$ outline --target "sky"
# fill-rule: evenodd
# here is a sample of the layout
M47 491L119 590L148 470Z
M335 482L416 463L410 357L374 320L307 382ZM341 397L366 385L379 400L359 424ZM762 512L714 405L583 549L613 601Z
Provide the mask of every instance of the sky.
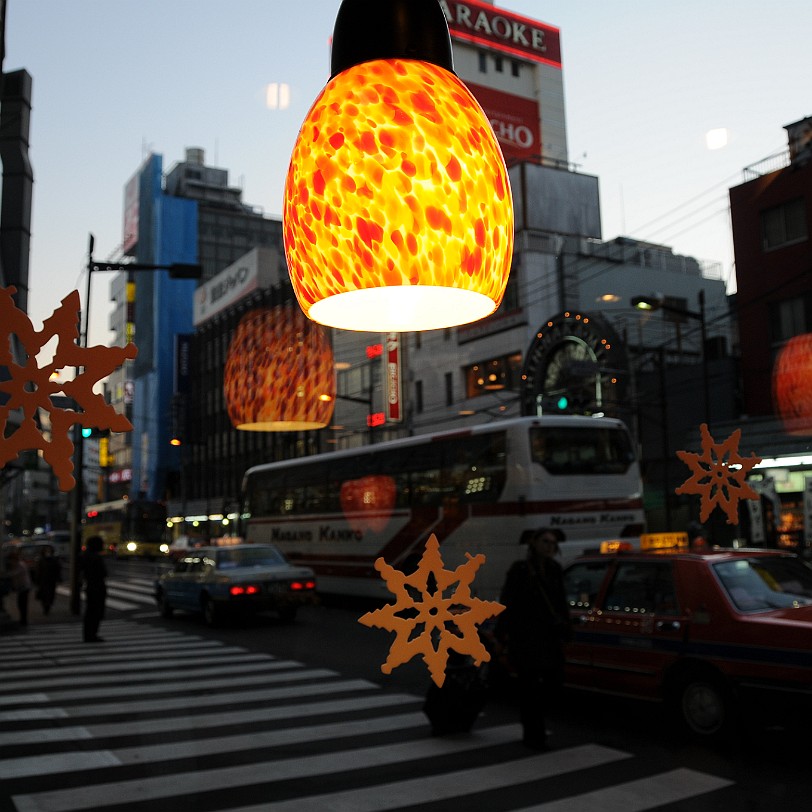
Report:
M243 189L243 201L280 217L284 180L293 145L307 111L329 77L329 42L340 0L22 0L7 0L5 72L25 68L33 77L30 155L34 173L29 314L37 327L74 288L84 295L89 233L95 236L94 260L113 258L121 241L124 185L150 152L162 153L165 172L184 157L186 147L203 147L207 164L229 169L231 183ZM812 5L802 0L715 2L707 0L498 0L496 5L560 28L569 156L580 172L599 177L603 239L624 235L672 246L675 252L718 264L731 292L736 287L727 188L742 183L742 169L787 147L784 126L812 114L808 78L812 73L812 50L800 32L812 30ZM90 343L110 343L107 329L109 274L93 274ZM288 109L270 109L265 101L268 83L286 83L291 89ZM706 135L714 130L726 130L726 145L709 150Z

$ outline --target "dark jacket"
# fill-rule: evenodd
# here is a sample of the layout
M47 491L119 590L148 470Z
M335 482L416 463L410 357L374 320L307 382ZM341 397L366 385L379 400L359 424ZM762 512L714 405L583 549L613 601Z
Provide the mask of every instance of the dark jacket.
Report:
M105 562L99 554L91 551L87 551L82 555L81 562L81 570L83 579L85 583L85 589L88 596L102 596L106 595L106 578L107 574Z
M564 587L562 569L558 562L547 558L541 566L537 566L526 560L514 563L508 572L499 601L507 608L499 615L497 623L497 635L507 647L508 656L512 665L519 670L523 668L558 668L563 666L563 643L570 637L569 610Z

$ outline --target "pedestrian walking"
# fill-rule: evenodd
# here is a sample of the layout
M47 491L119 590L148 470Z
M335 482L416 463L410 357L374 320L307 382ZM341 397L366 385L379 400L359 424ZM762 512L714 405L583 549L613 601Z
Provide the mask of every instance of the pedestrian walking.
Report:
M555 559L559 543L565 540L563 531L547 528L535 532L528 539L527 559L513 563L507 574L500 601L506 608L497 618L496 634L498 641L505 649L508 663L517 680L517 691L524 744L532 749L545 750L549 747L545 713L550 703L559 696L563 682L564 660L564 644L570 637L569 609L566 598L562 568Z
M12 550L7 554L6 565L7 573L11 580L11 589L16 595L16 601L19 618L19 626L28 627L28 612L29 596L32 584L30 574L27 566L20 556L17 550Z
M98 635L98 630L104 615L106 596L106 582L107 572L105 562L101 555L103 547L103 539L99 536L93 536L87 539L85 551L82 555L80 565L85 587L85 610L83 624L83 642L102 642L103 638Z
M61 564L59 559L55 554L54 548L50 545L45 545L41 548L36 569L36 578L37 588L35 596L42 606L45 616L49 614L55 599L57 585L61 582Z

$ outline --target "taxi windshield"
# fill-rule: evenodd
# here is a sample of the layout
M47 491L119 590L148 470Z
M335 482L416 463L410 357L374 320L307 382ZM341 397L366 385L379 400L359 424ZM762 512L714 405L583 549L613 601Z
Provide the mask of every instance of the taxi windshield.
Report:
M812 604L812 569L798 559L788 558L755 557L724 561L713 566L731 601L738 610L744 612L754 612L796 607Z

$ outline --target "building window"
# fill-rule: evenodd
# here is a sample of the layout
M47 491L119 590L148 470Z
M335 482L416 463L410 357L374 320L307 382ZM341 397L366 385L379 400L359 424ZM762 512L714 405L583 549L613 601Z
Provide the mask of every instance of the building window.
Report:
M795 297L780 302L774 303L771 307L772 340L776 343L782 343L798 335L812 331L812 297Z
M418 413L422 413L424 409L423 388L423 382L419 380L415 382L415 411Z
M487 56L485 52L478 52L479 72L481 73L487 73Z
M476 363L464 369L466 386L466 397L470 398L501 390L517 390L520 385L522 356L519 352Z
M445 386L446 402L446 406L450 406L454 403L453 392L453 374L449 372L445 374Z
M521 63L516 60L512 60L511 66L511 70L512 76L518 78L520 75Z
M504 69L504 61L502 56L497 55L495 58L495 70L501 73Z
M802 241L808 238L805 202L803 198L799 198L765 210L761 212L762 246L765 251Z

